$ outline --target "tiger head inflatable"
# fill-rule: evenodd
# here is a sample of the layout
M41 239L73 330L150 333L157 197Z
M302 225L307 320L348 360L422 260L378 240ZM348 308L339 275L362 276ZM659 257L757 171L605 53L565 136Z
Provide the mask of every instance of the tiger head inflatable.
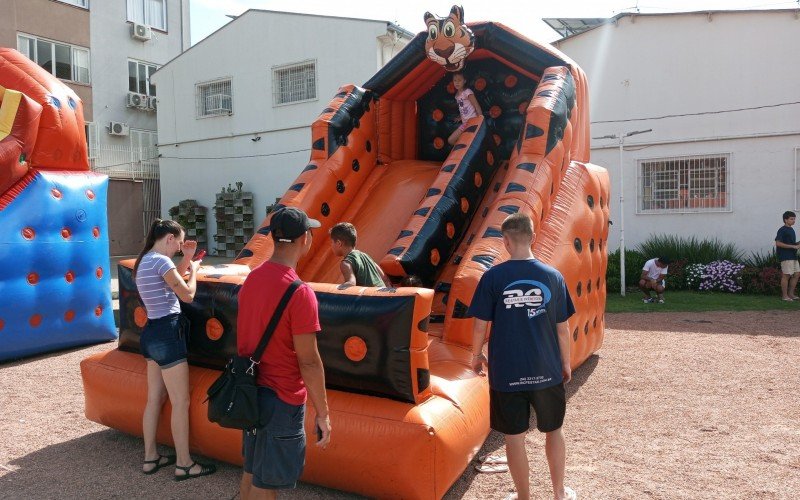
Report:
M424 18L427 26L428 36L424 46L428 58L441 65L449 72L461 71L465 64L465 59L474 51L474 36L470 29L463 22L464 12L462 7L454 5L446 18L439 19L429 12L426 12Z

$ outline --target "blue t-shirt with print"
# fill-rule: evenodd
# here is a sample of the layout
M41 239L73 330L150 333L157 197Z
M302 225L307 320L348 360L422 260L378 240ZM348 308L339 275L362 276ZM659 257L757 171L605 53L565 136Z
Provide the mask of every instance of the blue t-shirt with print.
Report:
M796 235L794 230L792 227L784 225L778 231L775 238L775 241L779 241L786 244L792 245L796 244ZM798 258L796 249L777 247L777 256L780 261L794 260Z
M575 310L561 274L555 269L534 259L526 260L509 260L490 269L482 276L467 314L492 323L489 344L488 370L490 387L499 392L517 392L543 389L560 384L563 379L560 351L557 334L557 324L568 320Z

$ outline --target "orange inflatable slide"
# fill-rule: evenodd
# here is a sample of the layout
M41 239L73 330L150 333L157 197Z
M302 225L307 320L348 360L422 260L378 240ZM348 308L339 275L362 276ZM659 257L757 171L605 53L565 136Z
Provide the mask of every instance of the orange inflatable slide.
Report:
M327 237L318 237L297 270L318 294L322 331L318 339L325 371L334 437L325 451L309 445L303 481L380 498L441 498L468 466L489 433L488 383L469 369L472 320L465 314L481 274L507 257L499 231L502 220L513 212L530 213L536 224L535 255L563 272L577 311L572 318L572 366L577 367L601 346L603 340L609 187L607 171L589 162L589 123L586 78L578 66L552 47L536 43L495 22L470 23L469 49L442 50L429 27L363 86L343 86L312 126L310 161L279 203L300 208L322 222L321 235L339 221L351 221L359 231L358 248L372 256L395 282L410 274L421 278L424 288L372 288L339 286L338 260L331 252ZM220 428L206 419L205 392L235 349L237 294L250 269L269 258L273 249L268 216L234 263L204 269L194 303L182 305L192 324L189 342L191 381L191 446L195 452L240 465L241 432ZM87 418L139 436L146 397L145 361L138 353L139 334L146 318L127 263L120 265L120 348L82 361ZM485 114L469 121L454 147L446 144L458 116L448 69L466 64L467 77ZM169 411L164 411L158 440L170 444ZM306 431L313 435L309 418Z

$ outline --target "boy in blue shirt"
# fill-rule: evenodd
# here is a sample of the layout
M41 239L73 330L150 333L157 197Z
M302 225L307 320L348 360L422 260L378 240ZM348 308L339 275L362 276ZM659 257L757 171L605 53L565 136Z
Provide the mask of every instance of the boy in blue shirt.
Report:
M491 322L488 365L490 392L490 420L492 429L504 434L508 464L517 492L508 498L530 499L529 467L525 446L525 436L529 429L530 407L534 407L538 430L546 434L546 450L555 500L576 499L576 493L564 484L566 450L562 426L566 408L565 383L571 380L569 330L568 319L575 311L562 275L555 269L536 260L531 250L534 237L532 221L528 215L517 213L506 218L501 227L504 245L511 259L488 270L482 277L475 292L468 314L475 318L472 365L477 374L482 374L487 360L481 351L486 339L487 322Z
M778 229L775 239L775 243L778 257L781 262L781 285L782 299L785 301L793 301L799 299L794 294L795 287L800 277L800 263L798 263L798 256L797 251L800 247L797 243L795 231L792 227L796 220L796 214L791 211L786 211L783 215L784 225Z

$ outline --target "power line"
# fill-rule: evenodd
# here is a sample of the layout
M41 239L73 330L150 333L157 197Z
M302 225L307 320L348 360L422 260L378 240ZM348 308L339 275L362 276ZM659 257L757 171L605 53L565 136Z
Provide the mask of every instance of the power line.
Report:
M790 102L768 105L733 109L714 111L709 111L693 113L675 114L651 117L636 118L616 120L593 121L591 124L617 123L622 123L639 121L656 120L671 118L693 116L711 115L735 112L753 110L765 109L800 104L800 101L793 101L795 102Z
M158 159L167 159L190 160L215 160L238 159L266 157L312 151L310 148L297 150L281 152L249 155L228 156L208 157L192 157L170 156L159 156Z

